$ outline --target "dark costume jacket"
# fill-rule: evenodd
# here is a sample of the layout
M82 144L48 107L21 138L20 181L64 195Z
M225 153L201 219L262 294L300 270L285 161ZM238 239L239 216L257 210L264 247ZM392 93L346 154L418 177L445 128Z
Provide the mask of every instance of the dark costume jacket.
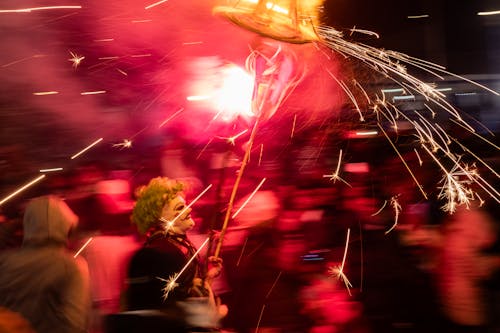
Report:
M143 247L135 253L131 260L128 273L128 280L129 286L127 294L127 302L128 310L157 309L165 309L174 306L175 302L184 300L190 297L202 297L208 294L204 289L193 286L193 279L201 277L201 268L199 260L196 256L186 268L185 266L195 254L196 249L185 235L172 234L161 231L155 231L148 239ZM165 290L168 280L181 272L176 281L178 285L167 294Z

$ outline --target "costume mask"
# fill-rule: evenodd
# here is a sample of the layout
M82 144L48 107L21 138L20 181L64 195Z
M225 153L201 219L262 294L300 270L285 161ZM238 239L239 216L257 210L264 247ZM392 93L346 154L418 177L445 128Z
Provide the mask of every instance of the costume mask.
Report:
M174 223L168 227L168 230L178 234L185 234L186 232L194 227L195 223L191 217L191 213L192 209L190 208L184 211L180 217L179 215L186 208L186 203L184 198L180 196L176 196L176 197L165 204L162 210L162 218L167 221L172 221L175 219Z

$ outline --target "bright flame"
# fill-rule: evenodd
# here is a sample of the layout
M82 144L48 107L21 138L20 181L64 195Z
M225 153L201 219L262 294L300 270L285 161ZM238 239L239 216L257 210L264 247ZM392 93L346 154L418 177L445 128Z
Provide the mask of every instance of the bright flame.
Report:
M250 74L245 71L241 68L236 66L227 66L222 70L223 80L221 87L217 90L215 92L213 101L217 109L221 111L221 118L225 121L231 121L239 115L250 117L254 115L251 111L251 103L253 84L253 79Z
M242 68L232 64L228 64L222 65L218 60L208 59L200 59L192 64L192 68L194 76L189 89L189 95L185 98L195 107L199 107L214 114L214 120L219 119L225 122L231 122L239 116L250 117L254 116L251 110L251 104L253 84L253 79L251 75Z

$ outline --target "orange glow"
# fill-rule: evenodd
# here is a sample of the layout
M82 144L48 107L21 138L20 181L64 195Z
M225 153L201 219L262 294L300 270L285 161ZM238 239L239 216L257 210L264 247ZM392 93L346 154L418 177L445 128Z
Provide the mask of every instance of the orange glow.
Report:
M305 43L318 40L314 27L319 21L318 9L322 6L323 0L276 0L272 1L260 0L245 0L234 2L226 0L219 0L213 9L213 13L223 16L243 28L277 40L293 43Z

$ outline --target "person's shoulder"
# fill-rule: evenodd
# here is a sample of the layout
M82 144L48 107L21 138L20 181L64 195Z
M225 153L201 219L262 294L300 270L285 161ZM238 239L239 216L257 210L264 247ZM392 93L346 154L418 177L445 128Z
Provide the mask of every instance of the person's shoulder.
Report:
M150 241L146 247L153 249L160 252L169 253L174 253L179 252L179 249L175 240L168 237L160 237L162 238L157 238Z
M182 254L180 250L172 243L167 240L162 238L163 239L154 240L146 245L142 247L135 252L132 257L132 261L153 261L163 259L167 257L176 257Z

